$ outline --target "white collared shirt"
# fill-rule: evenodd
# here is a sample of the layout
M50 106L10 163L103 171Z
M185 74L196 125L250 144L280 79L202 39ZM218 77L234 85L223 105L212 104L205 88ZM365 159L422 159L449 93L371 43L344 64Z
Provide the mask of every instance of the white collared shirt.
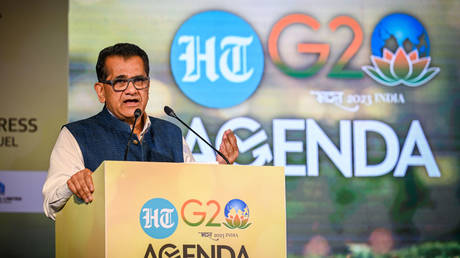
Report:
M55 213L62 209L66 202L73 194L68 187L67 182L70 178L73 175L79 171L85 169L83 156L80 148L75 138L67 128L63 127L58 137L50 157L50 164L47 178L43 187L42 193L44 198L43 208L46 215L55 221ZM184 138L182 138L183 146L183 158L185 163L195 162L191 151ZM138 138L140 141L151 125L150 119L145 119L144 127Z

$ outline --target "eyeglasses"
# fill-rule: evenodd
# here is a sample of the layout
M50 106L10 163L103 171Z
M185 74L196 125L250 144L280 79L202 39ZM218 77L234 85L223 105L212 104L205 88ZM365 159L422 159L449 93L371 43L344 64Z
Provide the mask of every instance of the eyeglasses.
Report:
M149 78L147 77L136 77L134 78L126 79L120 78L112 80L100 81L102 83L111 85L114 91L117 92L122 92L126 90L130 82L132 82L134 86L137 90L141 90L149 87Z

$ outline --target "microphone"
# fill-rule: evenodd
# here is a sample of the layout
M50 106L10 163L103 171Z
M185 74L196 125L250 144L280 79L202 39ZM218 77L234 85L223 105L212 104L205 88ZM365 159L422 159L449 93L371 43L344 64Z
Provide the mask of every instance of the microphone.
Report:
M134 112L134 118L135 118L132 129L131 128L130 136L129 136L127 145L125 150L124 157L124 161L128 160L127 159L127 155L129 150L129 146L131 142L132 134L133 136L133 131L134 131L137 119L141 116L142 112L138 107Z
M180 122L191 131L196 135L204 142L209 146L225 160L227 164L231 164L230 163L226 157L219 151L208 142L204 139L196 132L178 117L175 113L169 106L165 106L164 109L164 111L167 115L172 117L176 119Z

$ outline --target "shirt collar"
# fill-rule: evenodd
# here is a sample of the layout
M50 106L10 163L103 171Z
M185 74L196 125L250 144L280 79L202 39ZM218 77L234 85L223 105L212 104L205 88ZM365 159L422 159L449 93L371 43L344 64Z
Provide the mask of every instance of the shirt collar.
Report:
M146 112L144 110L145 116L143 113L141 119L144 119L144 125L143 129L139 135L138 137L140 141L141 140L151 125L151 122ZM118 119L111 111L107 108L108 113L112 116ZM132 129L132 127L130 124L130 129Z

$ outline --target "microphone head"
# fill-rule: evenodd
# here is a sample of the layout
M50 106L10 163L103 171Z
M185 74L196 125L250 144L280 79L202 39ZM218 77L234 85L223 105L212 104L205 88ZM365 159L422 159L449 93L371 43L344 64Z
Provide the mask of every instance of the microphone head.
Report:
M167 115L172 117L176 117L176 116L173 110L168 106L164 106L164 111Z
M134 113L134 117L137 118L142 114L142 113L141 109L137 108Z

